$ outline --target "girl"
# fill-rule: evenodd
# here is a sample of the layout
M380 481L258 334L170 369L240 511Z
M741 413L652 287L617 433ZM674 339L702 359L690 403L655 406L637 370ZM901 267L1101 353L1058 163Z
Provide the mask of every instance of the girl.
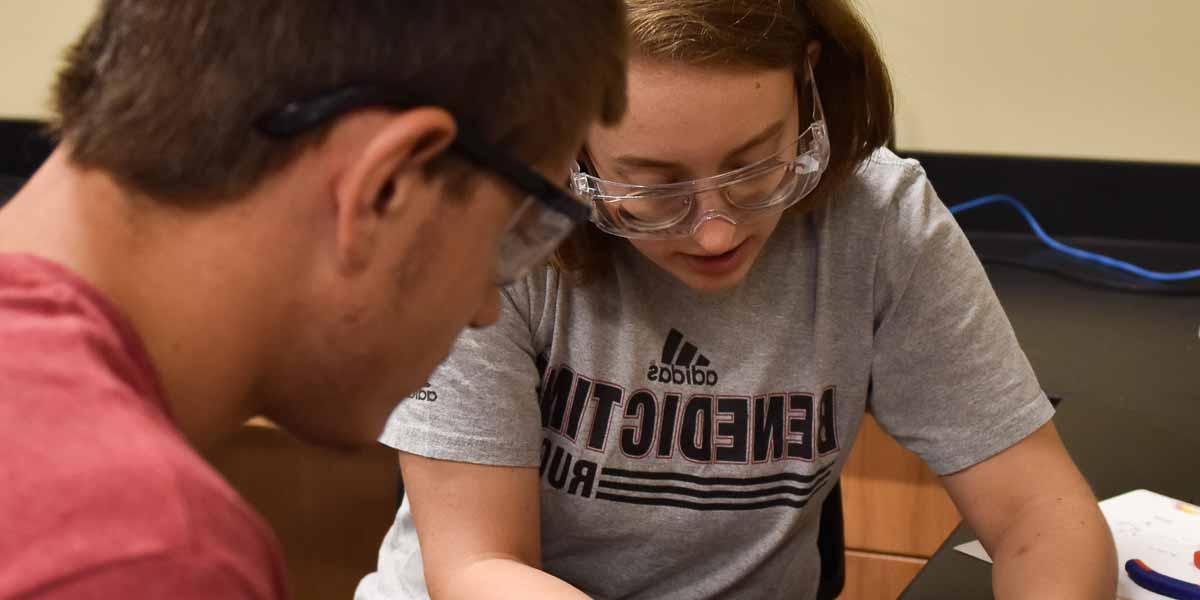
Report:
M507 288L499 325L467 333L426 390L436 401L402 403L381 440L397 449L408 494L381 548L378 571L362 580L359 599L532 597L567 598L813 598L819 571L816 541L819 506L841 471L865 410L942 476L956 504L996 559L995 586L999 597L1113 597L1112 544L1091 492L1063 449L1049 419L1053 413L968 243L931 188L920 166L882 149L892 127L892 105L887 71L865 26L846 0L627 0L635 49L630 69L629 112L617 126L592 130L572 184L596 208L594 222L561 250L557 262Z

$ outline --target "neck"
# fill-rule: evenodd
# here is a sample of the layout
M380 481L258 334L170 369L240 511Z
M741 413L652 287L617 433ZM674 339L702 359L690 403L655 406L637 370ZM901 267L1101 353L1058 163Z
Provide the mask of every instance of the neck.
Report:
M128 192L103 173L82 170L70 162L61 147L0 214L0 252L22 253L42 257L67 267L106 295L129 319L145 344L166 394L166 402L178 427L194 446L203 450L229 435L258 410L251 393L256 362L255 331L265 327L269 313L260 288L267 279L252 271L259 262L245 260L255 250L244 239L252 235L229 208L175 209Z

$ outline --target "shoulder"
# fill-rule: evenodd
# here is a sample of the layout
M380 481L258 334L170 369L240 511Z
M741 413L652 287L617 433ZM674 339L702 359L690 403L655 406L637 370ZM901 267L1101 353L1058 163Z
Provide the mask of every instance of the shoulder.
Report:
M0 335L13 344L38 351L0 356L0 384L17 395L30 390L34 393L96 390L128 386L143 395L161 396L159 382L140 338L122 312L91 285L61 265L31 256L0 254Z
M817 219L824 221L826 230L860 241L866 238L882 241L902 242L908 240L914 243L928 236L930 227L939 227L951 224L953 219L935 192L924 168L917 160L901 158L888 149L880 148L857 168L847 181L831 194L825 206L817 212Z
M34 351L26 353L0 353L0 385L6 394L0 408L0 478L6 485L6 493L0 495L0 564L20 565L13 580L0 576L0 598L18 594L12 586L48 584L83 575L123 569L134 562L182 557L222 556L226 561L270 569L277 553L269 530L229 486L187 443L166 412L151 365L130 326L100 294L61 268L38 260L6 257L0 261L0 336Z
M842 186L831 195L830 204L835 211L861 213L865 212L886 213L913 207L922 204L931 195L931 185L924 168L917 160L901 158L888 149L882 148L877 150L857 168Z
M0 558L7 564L20 564L23 583L51 589L81 580L104 580L112 583L143 576L148 565L185 580L193 575L198 582L215 577L254 587L278 587L255 582L282 581L279 554L270 530L221 478L173 432L147 428L137 431L111 426L118 420L94 422L97 434L43 439L55 449L32 459L22 473L10 466L7 481L20 480L21 492L5 495L1 520L9 538Z

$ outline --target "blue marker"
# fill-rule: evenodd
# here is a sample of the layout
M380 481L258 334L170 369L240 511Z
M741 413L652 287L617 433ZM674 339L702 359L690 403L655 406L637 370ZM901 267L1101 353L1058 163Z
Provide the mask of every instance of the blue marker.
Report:
M1125 562L1125 569L1130 578L1134 583L1143 588L1166 597L1178 600L1200 600L1200 586L1189 582L1173 578L1150 569L1142 560L1132 559Z

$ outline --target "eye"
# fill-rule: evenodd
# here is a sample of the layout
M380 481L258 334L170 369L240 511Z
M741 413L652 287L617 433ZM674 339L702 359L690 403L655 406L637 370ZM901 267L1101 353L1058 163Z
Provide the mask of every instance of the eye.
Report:
M643 174L626 179L626 182L634 185L645 186L655 186L668 185L685 181L686 179L670 175L658 174Z
M619 220L643 227L658 227L672 225L687 215L690 210L692 199L690 195L683 194L671 195L663 195L659 194L635 198L626 199L616 203L612 208Z

